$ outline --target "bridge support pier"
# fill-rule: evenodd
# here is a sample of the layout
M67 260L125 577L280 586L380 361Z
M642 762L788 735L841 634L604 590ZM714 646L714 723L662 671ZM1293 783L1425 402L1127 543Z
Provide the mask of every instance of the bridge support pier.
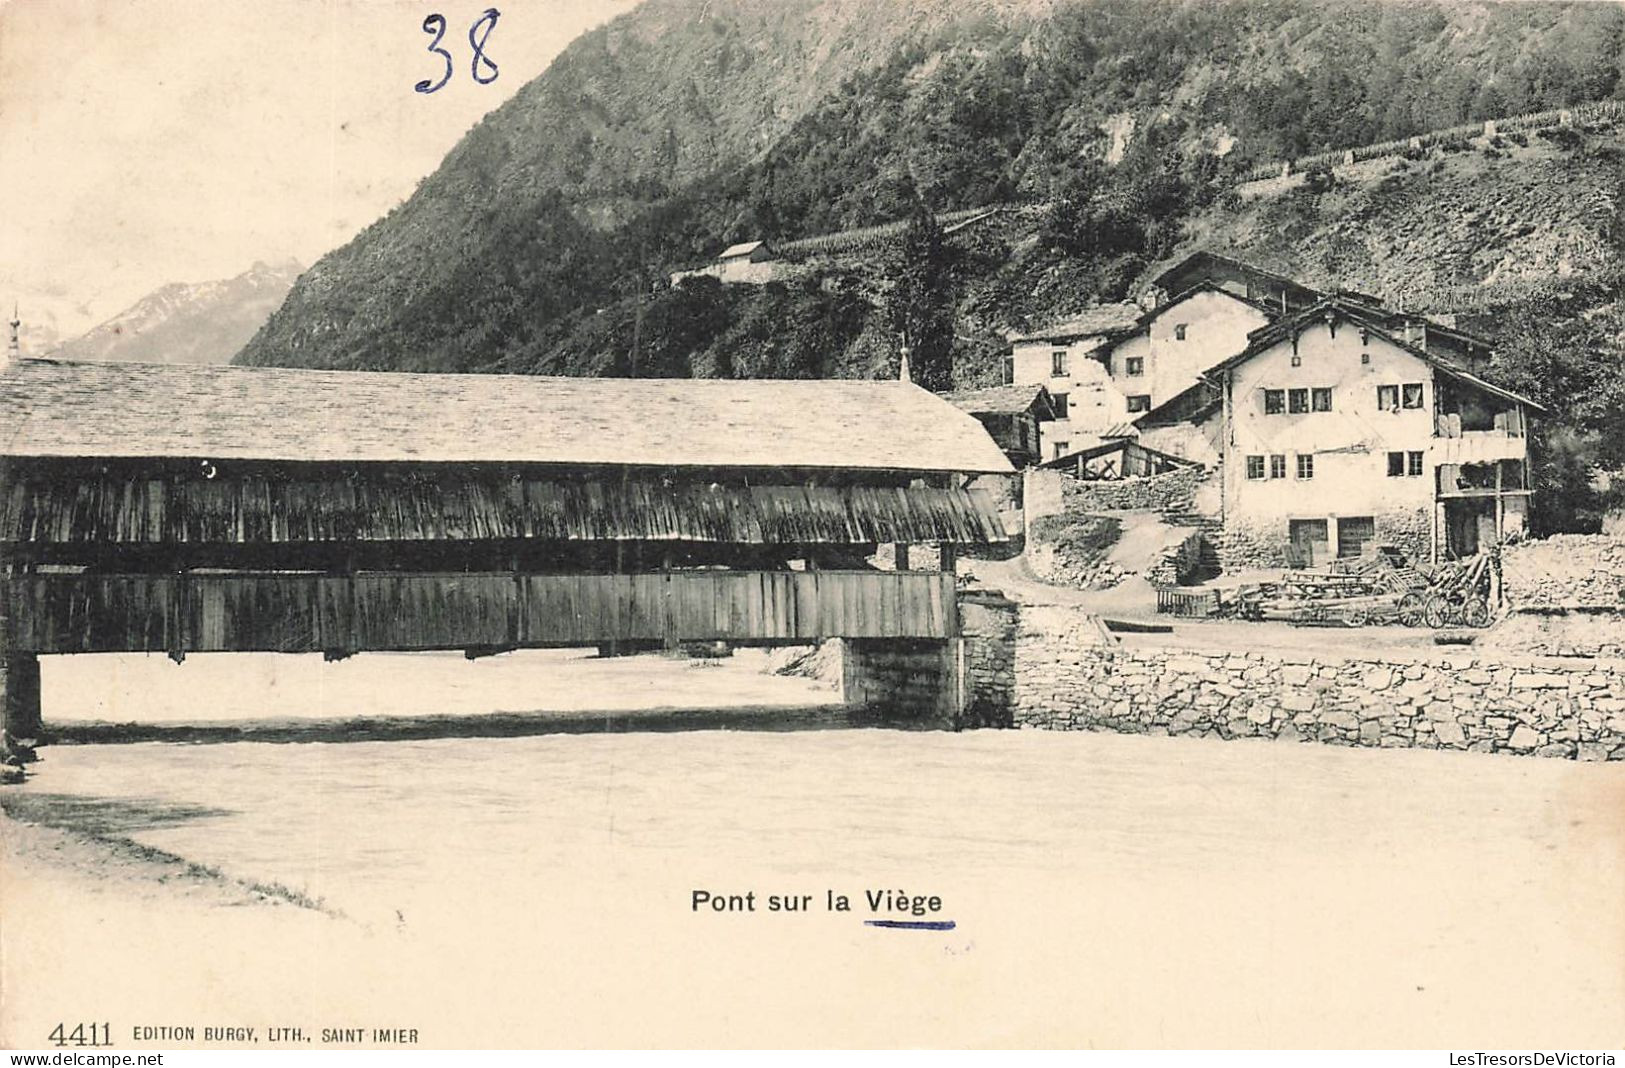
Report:
M946 639L844 639L843 644L843 696L848 706L890 721L938 729L957 730L979 727L1007 727L1013 723L1014 646L1018 620L1016 605L993 591L961 593L958 604L962 637Z
M41 679L38 655L13 653L0 659L0 704L3 708L6 737L12 740L38 739L41 731Z
M875 639L855 638L843 640L843 698L848 707L890 722L939 729L958 729L960 639Z

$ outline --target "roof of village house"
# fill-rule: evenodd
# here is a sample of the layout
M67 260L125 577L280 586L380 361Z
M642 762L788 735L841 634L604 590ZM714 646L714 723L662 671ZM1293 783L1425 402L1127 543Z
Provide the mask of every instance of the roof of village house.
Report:
M1280 314L1279 309L1273 308L1265 302L1228 290L1212 279L1202 279L1183 290L1168 297L1142 315L1142 325L1147 324L1171 309L1176 305L1200 293L1209 292L1219 294L1256 309L1273 318Z
M1048 389L1041 384L1008 384L999 386L945 393L946 399L962 410L973 414L1019 414L1037 407L1040 420L1055 418Z
M1204 279L1144 310L1134 322L1103 335L1115 341L1134 336L1148 329L1152 322L1173 310L1177 305L1194 296L1206 292L1212 292L1253 308L1273 319L1280 314L1279 310L1261 301L1230 291L1211 279Z
M758 240L747 242L737 243L723 250L718 259L726 259L749 255L763 246L764 242Z
M1011 337L1012 342L1018 343L1032 341L1055 341L1094 336L1104 336L1135 327L1145 313L1145 308L1130 302L1098 305L1088 308L1076 315L1043 329Z
M1391 344L1422 360L1447 375L1490 394L1544 412L1547 408L1532 399L1491 383L1442 357L1389 332L1388 328L1395 314L1390 310L1349 301L1335 295L1326 297L1314 304L1252 332L1247 347L1235 355L1213 366L1205 374L1218 373L1239 365L1298 332L1306 323L1322 319L1329 314L1340 315L1354 322Z
M19 457L174 457L303 462L513 463L661 467L771 467L956 472L1008 472L1013 468L976 418L910 382L857 380L623 379L309 370L231 366L183 366L23 359L0 371L0 455Z

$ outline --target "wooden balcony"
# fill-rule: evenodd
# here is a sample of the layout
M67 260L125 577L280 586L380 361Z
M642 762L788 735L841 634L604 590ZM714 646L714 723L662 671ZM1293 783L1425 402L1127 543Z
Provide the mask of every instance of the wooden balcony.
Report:
M930 572L700 570L629 574L478 573L317 575L305 573L142 575L92 574L29 574L11 577L5 588L12 651L38 653L143 652L341 652L584 646L610 642L669 643L685 640L723 640L744 644L797 644L833 637L946 638L959 634L953 574Z
M1520 435L1510 434L1502 430L1458 432L1457 436L1436 436L1432 443L1432 458L1435 463L1458 465L1496 462L1502 460L1521 460L1527 455L1527 439Z

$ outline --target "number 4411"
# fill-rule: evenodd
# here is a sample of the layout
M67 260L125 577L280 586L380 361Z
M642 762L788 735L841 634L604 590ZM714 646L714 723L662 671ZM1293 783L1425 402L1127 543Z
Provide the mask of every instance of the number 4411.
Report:
M478 83L484 85L495 81L499 73L497 65L485 52L486 45L501 12L495 8L489 8L469 27L468 40L472 51L471 76ZM434 93L446 85L452 77L454 65L451 53L440 47L447 29L447 21L442 14L434 13L427 16L422 23L423 32L433 35L433 40L426 50L442 58L444 69L439 80L424 79L415 84L414 89L420 93Z
M58 1047L72 1046L85 1047L111 1047L110 1023L101 1023L89 1022L76 1024L70 1031L64 1023L58 1023L48 1036L48 1040Z

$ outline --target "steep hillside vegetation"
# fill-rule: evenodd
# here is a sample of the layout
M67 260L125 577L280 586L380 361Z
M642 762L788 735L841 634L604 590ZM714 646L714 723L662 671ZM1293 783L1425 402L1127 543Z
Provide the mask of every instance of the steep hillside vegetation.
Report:
M833 364L861 374L892 348L834 286L808 282L800 294L708 297L668 318L676 330L703 329L709 305L788 301L819 346L838 339L840 355L746 356L757 335L733 323L737 344L684 363L678 337L661 333L663 308L642 308L653 281L736 238L795 236L904 216L919 197L938 211L1009 199L1059 201L1041 241L1068 256L1052 289L1069 299L1122 289L1181 240L1183 223L1212 200L1225 178L1262 159L1401 135L1492 114L1619 94L1625 11L1614 5L1386 4L1360 0L1274 0L1236 5L1183 0L990 0L872 4L857 0L653 0L574 44L551 68L473 130L406 204L313 267L240 358L247 362L366 368L543 370L566 373L819 373ZM1001 273L991 259L961 266L961 271ZM1044 310L1023 299L1017 317Z

